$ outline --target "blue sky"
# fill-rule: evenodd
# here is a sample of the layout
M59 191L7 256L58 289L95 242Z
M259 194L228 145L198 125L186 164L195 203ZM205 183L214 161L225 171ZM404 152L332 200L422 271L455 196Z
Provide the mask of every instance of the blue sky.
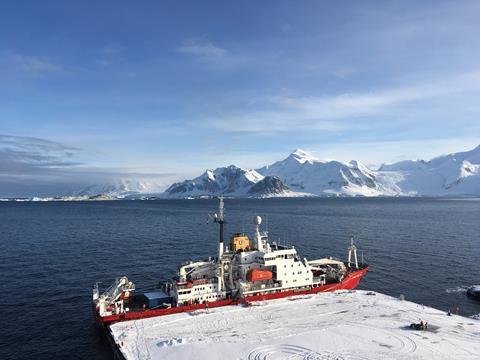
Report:
M31 181L33 176L45 187L66 182L71 178L139 174L169 181L198 174L202 169L231 164L254 168L283 158L295 148L303 148L322 158L357 159L368 164L377 164L411 158L428 158L445 153L470 149L480 144L480 1L296 1L139 1L19 1L0 3L0 155L3 190L19 179Z

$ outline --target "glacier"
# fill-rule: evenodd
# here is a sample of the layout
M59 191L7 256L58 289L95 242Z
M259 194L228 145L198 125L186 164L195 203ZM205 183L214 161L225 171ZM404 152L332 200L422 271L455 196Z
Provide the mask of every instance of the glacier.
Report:
M384 183L389 183L397 187L401 194L407 196L478 196L480 193L480 144L475 149L468 151L439 156L429 161L419 160L413 161L409 160L391 164L384 164L377 170L381 178Z
M130 178L115 178L99 184L92 184L73 192L70 196L77 197L89 197L101 194L114 198L124 198L130 195L164 192L165 185L161 182L150 179L133 178L129 177Z

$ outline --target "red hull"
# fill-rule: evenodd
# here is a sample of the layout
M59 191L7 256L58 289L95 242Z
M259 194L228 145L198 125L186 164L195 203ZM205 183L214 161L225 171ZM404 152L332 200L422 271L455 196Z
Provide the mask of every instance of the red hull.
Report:
M230 305L234 305L256 301L276 299L298 295L305 295L323 292L330 292L338 290L351 290L356 288L362 278L368 270L368 266L366 268L350 273L340 282L316 287L303 291L295 290L291 290L273 293L260 294L252 295L248 295L239 300L233 300L229 299L210 302L207 304L199 304L183 306L172 308L140 311L102 317L99 317L97 312L94 309L98 322L102 325L106 326L116 322L154 317L168 315L185 312L189 312L201 309L209 308L213 308Z

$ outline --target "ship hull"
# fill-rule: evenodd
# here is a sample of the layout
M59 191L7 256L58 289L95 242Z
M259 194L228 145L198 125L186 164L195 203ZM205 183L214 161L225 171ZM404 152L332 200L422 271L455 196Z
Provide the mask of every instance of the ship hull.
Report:
M249 302L269 300L301 295L314 294L324 292L330 292L340 290L352 290L356 288L364 275L368 271L368 267L349 273L341 282L310 288L305 290L301 289L295 289L269 293L258 293L246 295L238 300L228 299L199 304L195 304L164 309L151 309L101 317L95 309L94 311L97 322L102 326L106 326L116 322L162 316L185 312L191 312L197 310L220 307L229 305L248 304Z

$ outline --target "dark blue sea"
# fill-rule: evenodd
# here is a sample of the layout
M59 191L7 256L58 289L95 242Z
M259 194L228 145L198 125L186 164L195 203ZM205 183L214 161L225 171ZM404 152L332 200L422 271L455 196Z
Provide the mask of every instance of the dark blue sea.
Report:
M215 255L217 247L217 227L206 222L207 214L216 210L216 200L167 200L163 201L140 201L24 203L0 202L0 292L2 296L0 311L0 359L109 359L113 357L107 341L94 323L91 310L91 287L98 280L104 288L111 284L116 276L127 274L136 284L139 290L152 288L160 281L173 276L179 263L185 260ZM227 232L253 231L252 219L255 214L261 215L272 239L295 246L303 257L314 258L326 256L345 257L350 237L354 235L371 269L359 287L397 296L403 293L406 299L445 310L459 306L460 313L467 316L480 313L480 304L467 298L464 292L467 286L480 283L480 200L357 198L301 199L226 200Z

